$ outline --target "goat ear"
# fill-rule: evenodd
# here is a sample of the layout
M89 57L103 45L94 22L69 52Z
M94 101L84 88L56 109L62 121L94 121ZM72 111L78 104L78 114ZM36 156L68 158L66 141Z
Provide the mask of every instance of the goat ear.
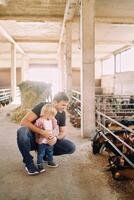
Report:
M112 122L108 124L108 126L109 128L112 124Z

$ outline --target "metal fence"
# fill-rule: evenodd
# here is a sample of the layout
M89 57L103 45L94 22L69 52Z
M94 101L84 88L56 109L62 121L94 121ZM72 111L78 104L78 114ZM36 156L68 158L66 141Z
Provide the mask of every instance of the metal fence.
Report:
M110 128L106 127L105 122L108 121L115 124L119 127L121 127L121 129L119 129L124 131L124 133L126 132L130 132L128 133L134 134L134 130L120 123L106 115L105 114L98 111L96 111L96 130L99 131L100 134L104 137L105 141L106 141L117 151L120 156L122 156L131 167L134 168L134 163L122 152L120 150L115 144L113 144L111 140L107 137L107 133L111 134L114 138L115 138L121 143L122 143L123 146L125 146L134 153L134 149L133 147L129 145L116 134L115 135L114 130L112 131L108 129Z
M134 117L134 96L130 95L96 95L95 98L95 102L96 110L101 112L111 117L111 118L119 120L124 119L130 119ZM72 93L72 102L79 102L80 105L81 103L81 96L80 92L73 90ZM81 109L79 105L78 113L79 111L79 115L80 115Z
M133 127L131 125L131 128L126 126L122 124L121 125L121 120L124 119L130 120L134 114L134 100L133 96L127 95L120 96L102 95L96 95L96 114L95 112L96 118L96 130L100 132L99 133L104 139L106 141L112 146L119 155L123 157L128 164L133 168L134 168L134 164L128 157L128 156L123 153L107 136L107 134L111 134L111 136L115 138L124 146L130 150L134 153L134 148L131 146L117 135L114 132L114 130L110 130L107 126L107 124L114 123L119 130L123 130L124 132L128 132L132 134L134 134L134 130L132 128L134 128L134 118L133 121ZM74 107L74 110L80 115L81 115L81 111L80 107L81 99L80 92L74 91L72 91L72 103ZM79 103L79 106L77 106L77 103Z
M6 106L5 105L10 103L12 99L11 98L11 93L10 89L0 89L0 105Z
M130 95L96 95L96 110L100 111L100 112L104 113L112 118L117 119L131 119L133 117L134 113L134 96Z
M11 89L9 88L2 88L4 89L0 89L0 107L3 106L7 105L8 104L12 101L11 93ZM19 98L20 98L20 91L18 87L16 89L16 97Z

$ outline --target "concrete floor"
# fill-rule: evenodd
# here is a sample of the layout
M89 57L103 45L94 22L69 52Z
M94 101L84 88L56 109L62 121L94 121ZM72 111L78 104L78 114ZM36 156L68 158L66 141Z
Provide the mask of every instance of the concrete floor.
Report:
M77 148L76 152L72 155L70 155L55 157L56 161L60 164L59 167L54 169L46 168L46 172L37 176L32 177L27 175L25 171L21 162L21 157L16 144L16 130L18 126L10 121L10 117L6 115L15 107L10 105L5 108L0 108L0 200L66 200L132 200L134 199L134 181L128 181L118 182L112 179L111 174L102 170L105 165L105 160L104 156L96 156L92 155L91 150L91 145L89 141L80 137L80 130L73 128L68 122L67 131L68 137L76 143Z

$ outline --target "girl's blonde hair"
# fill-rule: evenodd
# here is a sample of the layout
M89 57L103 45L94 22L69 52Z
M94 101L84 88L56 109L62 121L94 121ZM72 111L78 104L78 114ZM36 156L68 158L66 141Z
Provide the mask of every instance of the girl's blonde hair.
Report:
M40 116L45 116L43 115L47 114L55 116L57 112L55 108L50 104L47 104L43 106L41 110Z

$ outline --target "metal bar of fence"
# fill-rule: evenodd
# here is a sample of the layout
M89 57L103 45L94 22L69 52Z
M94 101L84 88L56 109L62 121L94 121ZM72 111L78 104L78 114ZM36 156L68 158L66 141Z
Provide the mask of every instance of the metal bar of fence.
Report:
M104 95L94 95L97 97L114 97L112 98L117 97L129 97L134 95L108 95L102 94Z
M76 98L77 97L72 96L72 98L79 102L80 102L82 101Z
M7 95L6 97L2 96L4 97L0 97L0 101L8 99Z
M123 116L122 115L120 116L108 115L110 118L114 119L125 120L123 119L129 120L130 118L130 121L132 116L131 115L127 115Z
M110 135L112 135L117 139L123 144L127 147L132 151L134 152L134 149L129 145L121 139L111 131L99 122L97 120L97 123L107 131L110 133L112 134Z
M105 117L111 121L122 127L132 133L134 133L134 130L131 129L127 127L113 119L103 113L99 112L101 111L97 111L95 112Z
M111 105L119 106L130 105L134 105L134 103L128 103L124 104L118 103L111 103L109 104L108 105L108 106ZM106 102L108 103L110 102Z
M131 162L119 149L106 137L105 134L100 131L99 133L107 140L105 141L109 141L108 142L119 154L123 157L124 157L125 160L130 164L133 169L134 167L134 163ZM98 131L99 131L99 130L98 129Z
M0 89L0 106L3 102L3 104L9 103L11 100L11 89L9 88L3 88L5 89ZM8 103L8 101L9 101L9 102Z
M78 109L77 112L80 117L81 115L81 113Z
M126 103L128 104L107 104L106 102L106 106L133 106L134 104L131 103L131 104ZM127 108L123 109L123 110L127 109L126 110L129 108L125 109ZM101 104L103 104L102 102ZM114 109L114 108L113 107L113 109Z
M134 109L120 109L118 110L114 109L110 108L112 109L106 109L107 113L109 111L116 111L117 113L120 112L124 112L122 111L126 112L124 111L134 112Z
M5 92L6 90L6 92L11 90L9 89L0 89L0 92Z
M73 93L76 93L80 95L81 93L75 90L72 90Z
M6 94L10 94L11 93L11 89L0 89L0 95L4 94L2 93ZM17 86L16 91L19 92L20 92L19 88Z
M109 107L111 106L111 109L114 109L117 110L117 109L123 109L123 110L127 110L128 109L129 110L130 108L120 108L120 107L122 107L122 106L134 106L134 103L119 104L118 102L117 104L113 104L111 103L109 104L109 102L105 102L105 104L108 108L107 109L109 109ZM103 105L104 104L104 102L101 102L101 103L100 102L99 103L97 102L96 104L100 104L100 105ZM118 106L118 107L112 107L112 106ZM118 108L119 107L119 108Z

